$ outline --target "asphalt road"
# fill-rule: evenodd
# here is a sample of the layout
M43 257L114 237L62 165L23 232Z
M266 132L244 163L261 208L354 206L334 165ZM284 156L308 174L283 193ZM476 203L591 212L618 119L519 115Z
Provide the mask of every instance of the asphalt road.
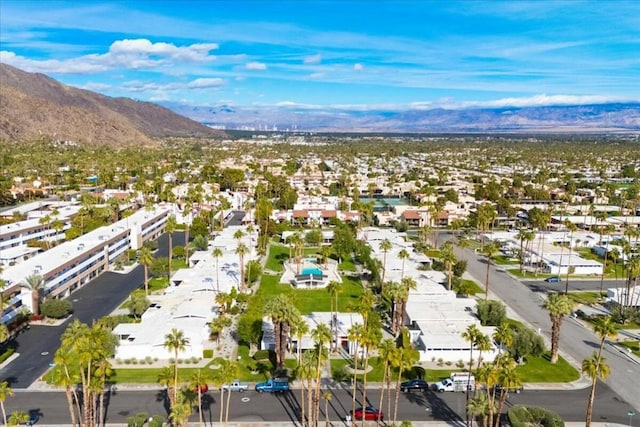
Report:
M73 305L73 315L62 324L58 326L32 326L9 344L21 355L0 371L0 381L7 381L12 389L26 388L44 374L53 360L54 354L60 344L60 337L68 325L76 318L84 323L91 324L94 320L108 315L127 299L131 292L143 285L144 277L144 271L142 266L138 266L127 274L108 272L102 274L75 292L69 297ZM154 255L158 257L168 255L168 235L160 236L158 249ZM174 245L184 240L183 233L174 233Z
M561 282L553 283L545 282L544 279L536 280L526 280L521 282L524 284L530 289L535 292L551 293L552 292L565 292L566 282L564 275ZM600 291L600 279L594 279L588 280L580 279L569 279L569 292L576 291ZM607 288L616 287L616 280L603 280L603 289L605 292ZM617 287L624 286L624 281L618 280Z
M551 323L548 314L542 307L545 293L534 291L515 278L506 273L502 267L490 265L490 292L492 292L524 320L540 331L550 343L551 329ZM634 408L635 413L640 413L640 365L615 348L608 342L605 347L605 358L611 369L611 374L605 381L619 396L620 400L627 403L629 409ZM599 340L594 333L573 319L568 318L561 324L560 347L562 353L575 361L578 366L585 358L590 357L592 353L598 346ZM467 272L483 284L487 266L485 261L472 250L458 248L458 252L462 252L462 257L468 260ZM453 238L450 233L441 233L440 240ZM575 287L570 282L571 290Z
M259 394L253 391L231 394L230 421L294 421L298 419L300 400L300 389L282 394ZM445 421L462 421L464 417L465 393L436 393L429 391L402 394L399 398L398 420ZM583 421L589 389L571 391L538 391L526 390L520 394L512 394L506 404L504 410L514 404L524 404L540 406L556 411L567 421ZM138 391L118 391L108 396L106 417L109 423L125 423L127 417L143 412L166 417L165 393L159 388L154 390ZM39 392L27 393L19 392L5 402L7 413L17 410L40 414L40 424L66 424L70 421L66 398L63 392ZM594 409L593 420L625 424L628 420L627 416L628 406L603 383L597 388L597 403ZM332 389L334 397L329 403L329 418L334 421L341 420L352 410L350 390ZM203 398L203 412L206 422L219 420L220 396L219 392L209 392ZM369 389L367 394L369 405L379 407L380 390ZM393 415L387 408L386 392L382 407L386 420L391 420ZM325 418L323 401L321 405L321 419ZM190 419L197 421L197 408ZM391 408L394 405L392 394Z

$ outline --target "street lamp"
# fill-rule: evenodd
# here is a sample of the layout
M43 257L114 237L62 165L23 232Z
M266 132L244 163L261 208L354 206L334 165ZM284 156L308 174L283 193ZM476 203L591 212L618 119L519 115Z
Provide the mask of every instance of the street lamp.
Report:
M627 415L629 416L629 426L632 426L632 418L635 414L636 415L634 411L630 410Z

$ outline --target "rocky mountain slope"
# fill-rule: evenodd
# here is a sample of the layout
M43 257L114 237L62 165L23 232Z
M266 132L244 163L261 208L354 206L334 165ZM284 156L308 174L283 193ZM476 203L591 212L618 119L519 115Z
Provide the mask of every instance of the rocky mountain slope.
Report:
M11 141L31 140L43 137L49 137L57 141L70 141L75 143L102 144L116 146L133 144L140 145L155 145L154 138L170 136L219 136L221 133L158 105L146 102L141 102L126 98L112 98L89 91L67 86L42 74L28 73L5 64L0 64L0 140Z

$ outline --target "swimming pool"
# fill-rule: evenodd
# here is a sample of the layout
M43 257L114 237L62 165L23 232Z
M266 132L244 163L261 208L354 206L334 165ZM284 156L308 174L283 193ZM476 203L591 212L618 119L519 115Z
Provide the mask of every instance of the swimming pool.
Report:
M316 276L316 275L320 276L323 274L321 270L318 268L305 268L303 269L302 270L302 274L305 275L312 275Z

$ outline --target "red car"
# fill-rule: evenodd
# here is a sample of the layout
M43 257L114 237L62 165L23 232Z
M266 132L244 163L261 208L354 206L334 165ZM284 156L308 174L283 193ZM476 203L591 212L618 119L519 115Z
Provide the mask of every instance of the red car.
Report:
M356 420L360 420L364 418L366 420L378 420L378 418L381 422L384 418L384 414L379 409L369 406L363 408L361 407L356 409L354 413L354 417Z
M194 387L194 391L197 393L199 390L200 392L201 393L207 393L208 391L208 385L204 384L203 385L197 386Z

